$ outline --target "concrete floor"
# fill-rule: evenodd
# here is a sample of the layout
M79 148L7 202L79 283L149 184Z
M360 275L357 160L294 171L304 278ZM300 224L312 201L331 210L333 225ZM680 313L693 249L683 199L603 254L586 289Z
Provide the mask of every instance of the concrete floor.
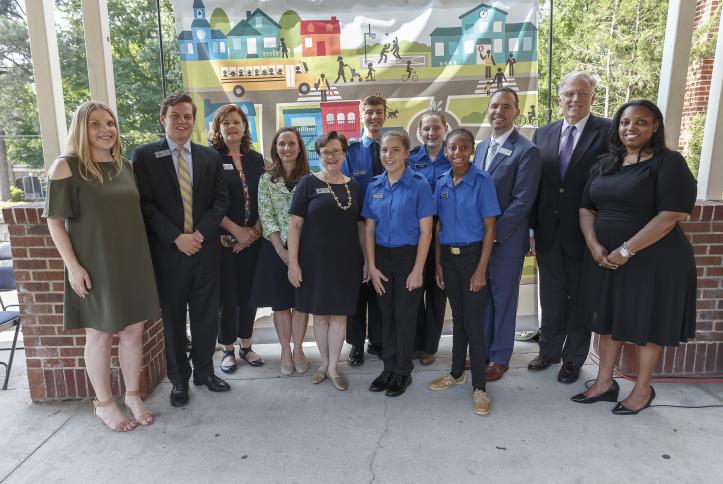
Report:
M11 378L11 389L0 393L0 482L87 483L91 482L388 483L479 482L592 483L600 482L691 483L723 482L723 463L720 452L723 418L721 409L651 408L632 418L610 414L613 404L601 403L587 406L571 403L568 397L584 388L582 381L570 386L556 383L556 369L531 374L525 367L537 351L536 343L517 343L511 369L502 380L487 385L494 406L490 417L477 417L472 411L470 384L441 392L430 392L425 385L450 367L451 337L444 336L437 363L430 367L417 368L407 394L394 399L368 392L367 386L381 369L381 362L373 356L360 368L340 367L350 380L349 391L337 392L328 381L314 387L310 382L310 374L290 377L279 377L279 345L255 344L268 363L260 369L244 365L229 379L233 391L219 395L192 386L190 405L174 410L168 402L170 383L163 382L146 401L159 416L156 425L126 434L112 434L93 417L89 402L34 404L29 400L22 351ZM703 405L723 402L723 384L656 384L657 404ZM310 362L319 362L314 343L304 346ZM597 368L590 362L584 367L582 380L593 378ZM620 379L623 393L633 384Z

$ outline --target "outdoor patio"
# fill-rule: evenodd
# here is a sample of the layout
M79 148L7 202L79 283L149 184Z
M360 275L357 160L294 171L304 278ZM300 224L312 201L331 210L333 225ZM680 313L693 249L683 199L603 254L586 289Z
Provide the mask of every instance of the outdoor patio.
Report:
M443 392L430 392L425 385L450 366L451 336L445 336L435 365L414 370L412 384L404 396L394 399L367 391L369 383L381 369L381 361L371 356L361 368L340 367L350 380L349 391L337 392L328 381L314 387L309 376L279 377L279 345L273 343L273 330L266 321L259 331L258 351L266 357L267 365L258 369L245 365L229 378L231 393L212 394L202 387L191 387L191 404L178 410L169 406L170 384L165 380L146 401L159 414L156 425L126 434L113 434L93 417L89 402L35 404L30 401L22 351L18 355L8 391L0 392L0 430L6 447L0 458L0 483L44 482L313 482L317 483L488 482L592 483L599 482L719 482L723 471L719 448L723 427L722 409L651 408L632 418L610 414L613 404L576 405L568 399L583 388L583 380L593 378L597 368L590 359L583 369L581 381L571 386L556 383L556 367L540 373L529 372L525 366L538 351L535 343L517 343L510 370L502 380L488 385L494 408L488 418L473 415L470 384ZM656 385L656 405L703 405L723 402L723 383L668 383ZM311 341L304 346L313 368L319 357ZM633 383L620 379L623 394Z

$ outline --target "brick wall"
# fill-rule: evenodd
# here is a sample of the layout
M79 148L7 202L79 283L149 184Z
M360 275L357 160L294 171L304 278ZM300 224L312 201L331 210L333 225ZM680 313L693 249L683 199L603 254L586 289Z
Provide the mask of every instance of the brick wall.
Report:
M654 372L654 376L713 375L723 375L723 202L714 202L698 201L689 221L682 224L687 236L693 245L698 274L697 305L697 329L695 339L675 347L665 347ZM624 373L637 374L636 347L631 344L625 344L618 367Z
M89 398L94 395L85 370L83 351L85 341L84 330L63 331L63 317L64 266L49 234L45 220L41 218L42 206L38 204L30 204L3 209L3 214L9 230L18 294L30 392L33 401L42 401ZM143 357L140 390L145 396L166 376L162 321L147 321L143 338ZM124 391L117 353L117 335L113 343L111 370L111 384L114 395L121 395Z
M689 66L687 75L681 126L681 133L679 143L679 151L685 154L691 134L689 130L693 117L697 114L706 112L709 95L713 64L712 56L701 63L694 63ZM694 25L696 29L709 20L716 10L721 0L696 0L696 13L694 19ZM708 35L713 36L717 29L715 25ZM698 39L693 38L694 42Z

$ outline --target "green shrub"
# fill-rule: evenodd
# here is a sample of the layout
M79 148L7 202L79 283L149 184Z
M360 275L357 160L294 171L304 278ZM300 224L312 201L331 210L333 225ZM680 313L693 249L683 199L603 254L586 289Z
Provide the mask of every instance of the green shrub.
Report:
M12 186L10 188L10 201L15 202L21 202L25 201L24 191L18 187Z
M697 178L698 174L702 148L705 123L706 119L706 114L700 113L693 116L689 129L689 139L685 155L689 167L694 176Z

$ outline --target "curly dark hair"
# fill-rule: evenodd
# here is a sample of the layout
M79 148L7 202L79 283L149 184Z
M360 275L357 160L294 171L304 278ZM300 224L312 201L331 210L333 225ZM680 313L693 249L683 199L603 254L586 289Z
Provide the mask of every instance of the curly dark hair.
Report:
M620 138L618 131L622 116L625 110L630 107L641 107L647 109L653 116L658 123L658 127L641 151L651 152L655 154L667 149L665 141L664 123L662 113L656 104L648 100L633 100L624 104L616 111L608 136L607 142L609 153L601 157L597 163L593 166L592 173L604 175L616 172L622 165L627 149Z
M283 127L277 131L272 141L270 152L271 156L271 164L267 170L271 177L271 181L275 183L281 178L286 183L292 183L297 181L303 176L310 173L308 158L304 141L297 129L293 127ZM296 159L296 164L289 180L284 177L283 164L278 152L277 147L278 138L283 134L288 132L296 136L299 147L299 153Z
M238 113L241 117L243 121L245 129L241 141L241 152L244 154L250 150L251 144L250 131L247 117L241 108L233 103L219 107L214 116L209 133L209 140L213 148L220 151L227 148L220 131L220 126L225 116L232 112Z

